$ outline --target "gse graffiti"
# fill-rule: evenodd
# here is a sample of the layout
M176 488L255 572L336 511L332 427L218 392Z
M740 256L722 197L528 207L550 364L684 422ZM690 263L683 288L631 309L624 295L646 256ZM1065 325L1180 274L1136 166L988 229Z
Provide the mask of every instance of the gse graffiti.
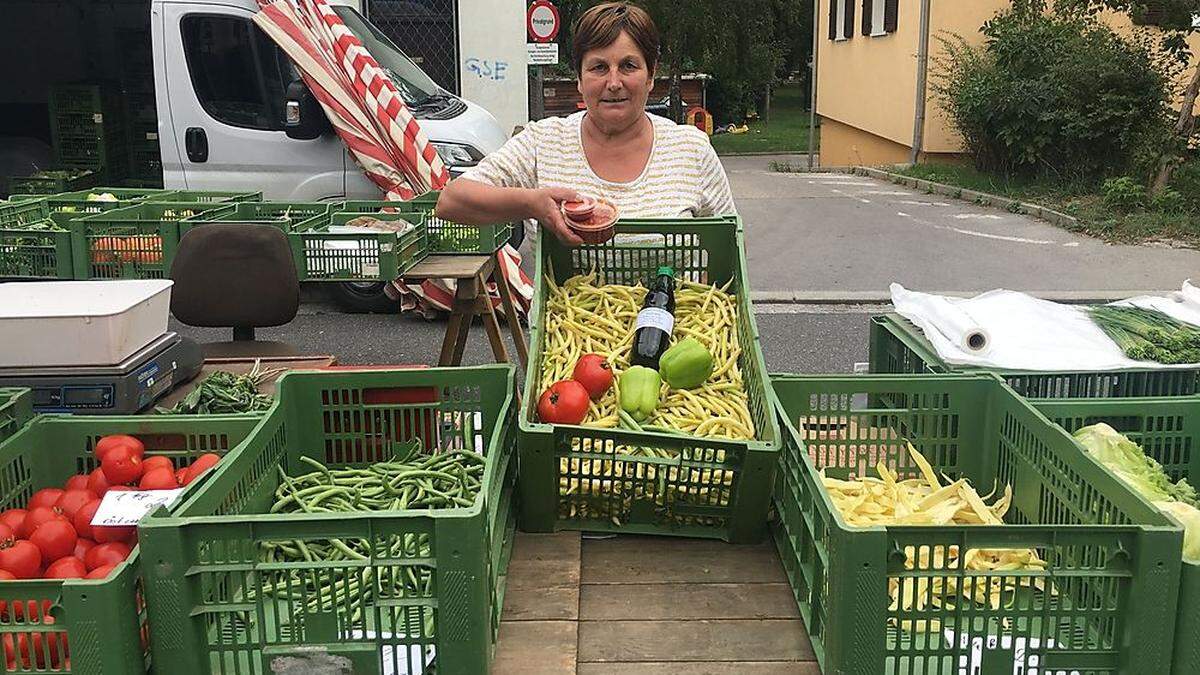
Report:
M495 61L471 57L465 60L466 68L468 72L473 73L481 79L487 79L495 81L502 81L506 79L509 65L507 61Z

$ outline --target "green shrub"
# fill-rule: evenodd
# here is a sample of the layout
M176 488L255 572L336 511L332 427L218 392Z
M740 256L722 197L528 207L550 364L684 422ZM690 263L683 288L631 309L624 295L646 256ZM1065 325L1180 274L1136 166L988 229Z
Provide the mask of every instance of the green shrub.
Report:
M1146 187L1142 183L1129 177L1106 179L1101 188L1101 193L1106 205L1115 209L1128 211L1145 206L1147 197Z
M1004 173L1046 174L1069 178L1094 177L1125 173L1141 141L1165 124L1169 94L1165 66L1146 46L1122 39L1109 28L1088 17L1017 10L1002 13L983 26L984 45L974 47L961 38L944 38L945 57L938 60L934 88L980 170Z

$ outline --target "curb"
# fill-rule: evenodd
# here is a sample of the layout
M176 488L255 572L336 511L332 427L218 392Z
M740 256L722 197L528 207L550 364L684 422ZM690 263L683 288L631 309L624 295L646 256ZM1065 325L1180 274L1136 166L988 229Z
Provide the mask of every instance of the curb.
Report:
M891 297L889 292L863 291L807 291L803 292L787 291L752 291L750 295L751 302L755 304L802 304L825 305L854 305L858 304L891 305ZM1089 291L1037 290L1033 291L1020 291L1037 298L1064 304L1102 304L1144 295L1160 295L1164 291L1130 290L1093 290ZM950 297L965 298L973 297L986 291L927 291L931 294Z
M1037 218L1065 228L1078 225L1078 219L1074 217L1043 206L1014 199L902 175L875 168L859 166L850 168L849 173L885 180L931 194L937 194L988 207L1000 208L1012 213L1017 213Z

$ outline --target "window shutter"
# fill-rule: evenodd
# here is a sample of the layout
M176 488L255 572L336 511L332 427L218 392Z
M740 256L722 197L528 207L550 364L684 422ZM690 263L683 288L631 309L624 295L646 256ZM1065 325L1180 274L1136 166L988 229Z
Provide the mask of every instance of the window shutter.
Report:
M862 35L869 36L873 33L873 0L862 0L862 8L861 31Z
M854 35L855 19L855 4L853 0L843 0L845 3L845 18L844 33L849 40Z
M840 0L829 0L829 21L828 40L836 40L838 34L837 29L837 5Z
M895 33L898 28L898 6L899 0L885 0L884 29L886 33Z

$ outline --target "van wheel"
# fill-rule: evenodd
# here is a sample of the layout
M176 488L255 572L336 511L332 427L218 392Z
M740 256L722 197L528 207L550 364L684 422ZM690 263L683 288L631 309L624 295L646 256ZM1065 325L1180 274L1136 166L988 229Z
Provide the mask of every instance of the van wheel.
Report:
M399 313L399 301L390 299L384 291L385 284L381 282L343 282L330 285L330 293L337 304L345 310L352 313Z
M518 220L513 223L509 243L514 249L518 250L523 242L525 237L525 222L522 220Z

